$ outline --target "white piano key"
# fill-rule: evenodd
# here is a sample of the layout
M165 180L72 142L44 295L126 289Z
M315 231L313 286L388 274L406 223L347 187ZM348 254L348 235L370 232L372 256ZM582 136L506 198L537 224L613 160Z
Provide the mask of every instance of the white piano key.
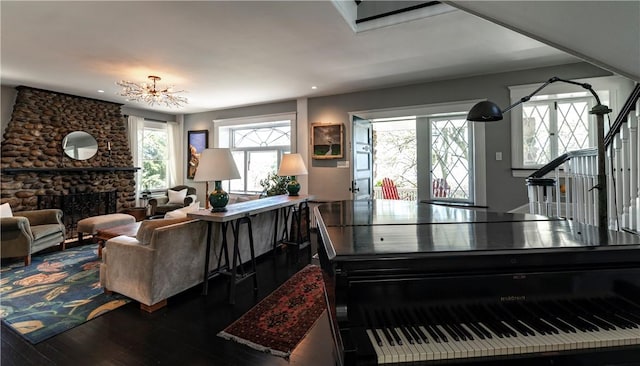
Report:
M430 335L423 326L420 326L421 329L426 335L429 340L428 346L431 351L431 358L429 359L437 360L446 359L446 349Z
M385 356L385 363L395 363L399 362L399 356L396 348L390 344L386 336L385 337L383 333L381 330L377 330L379 335L381 338L383 345L381 348L384 352Z
M399 357L399 362L412 362L412 358L410 361L408 358L412 357L406 345L408 342L403 337L402 331L398 327L394 328L394 329L398 335L402 340L402 344L398 344L396 341L396 349L398 353Z
M381 348L377 343L373 334L375 330L367 329L366 332L373 347L377 357L377 362L378 364L382 364L386 363L385 358L385 354Z
M457 341L455 341L452 337L448 337L448 342L446 342L453 352L453 358L455 359L462 358L466 357L467 353L465 349L459 345ZM443 333L448 334L445 330L441 325L437 325L437 326Z

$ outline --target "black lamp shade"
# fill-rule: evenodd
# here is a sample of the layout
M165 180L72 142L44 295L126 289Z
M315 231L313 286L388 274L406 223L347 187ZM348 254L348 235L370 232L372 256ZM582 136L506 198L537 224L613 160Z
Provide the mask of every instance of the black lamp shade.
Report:
M499 121L503 119L503 115L501 110L495 103L488 101L482 101L473 106L468 113L467 120L477 122L486 122Z

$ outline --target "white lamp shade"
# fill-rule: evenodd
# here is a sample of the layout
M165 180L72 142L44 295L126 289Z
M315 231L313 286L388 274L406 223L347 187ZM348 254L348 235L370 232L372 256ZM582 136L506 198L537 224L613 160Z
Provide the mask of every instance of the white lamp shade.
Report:
M241 177L238 170L232 155L230 149L226 148L213 148L211 149L206 149L202 151L196 172L194 177L194 181L199 182L218 181L234 179L240 179Z
M293 176L304 175L308 174L308 173L301 155L297 153L292 154L284 154L278 171L278 176Z

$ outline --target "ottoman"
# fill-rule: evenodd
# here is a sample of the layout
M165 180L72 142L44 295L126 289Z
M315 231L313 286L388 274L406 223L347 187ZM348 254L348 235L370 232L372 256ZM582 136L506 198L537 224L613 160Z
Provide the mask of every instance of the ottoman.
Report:
M105 229L128 224L135 223L136 221L135 217L129 214L117 213L112 214L102 215L85 218L77 222L78 243L82 243L83 239L83 234L87 233L93 235L97 234L98 230Z

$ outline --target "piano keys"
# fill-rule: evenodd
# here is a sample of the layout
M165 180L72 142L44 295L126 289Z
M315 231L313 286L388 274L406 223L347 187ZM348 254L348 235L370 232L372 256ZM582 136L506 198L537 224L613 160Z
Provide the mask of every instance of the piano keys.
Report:
M338 360L341 365L404 363L419 364L495 362L512 360L568 364L583 363L604 358L611 364L640 361L640 239L635 235L575 224L566 220L526 214L493 213L411 202L378 200L333 202L316 207L319 237L319 250Z

